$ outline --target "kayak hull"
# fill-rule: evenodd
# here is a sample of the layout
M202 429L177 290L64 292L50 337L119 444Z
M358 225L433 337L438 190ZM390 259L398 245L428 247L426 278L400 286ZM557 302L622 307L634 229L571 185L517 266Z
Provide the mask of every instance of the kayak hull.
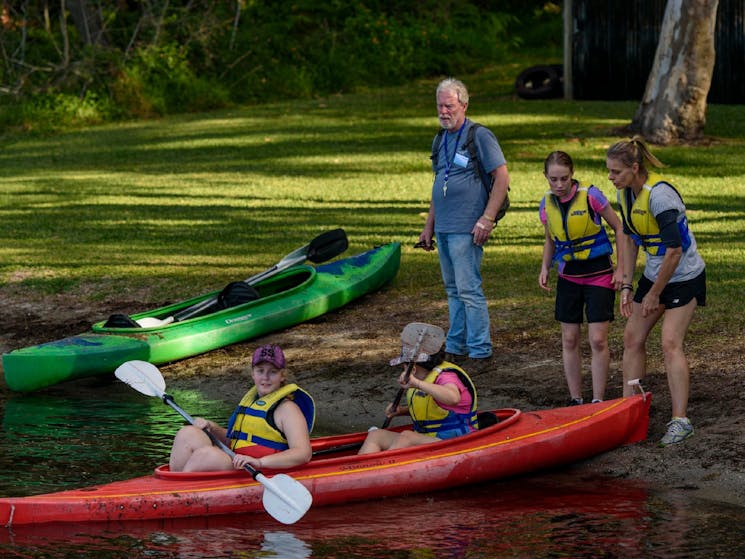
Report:
M593 404L527 412L511 409L493 411L500 420L497 424L457 438L409 448L360 456L355 449L366 436L365 432L312 439L315 457L307 464L283 471L307 487L313 496L313 507L433 491L509 477L572 463L646 438L651 393ZM152 475L86 488L35 496L0 499L0 523L7 526L62 522L96 522L127 521L262 512L263 487L244 471L227 472L173 473L161 465ZM264 474L270 478L276 471L265 470Z
M355 256L319 266L295 266L255 285L261 296L258 300L199 317L152 328L107 328L104 322L94 324L90 332L12 351L3 355L2 361L6 383L12 391L28 392L65 381L112 372L125 361L140 360L161 364L185 358L286 328L325 314L383 286L397 274L400 263L400 243L390 243ZM217 294L216 292L133 316L135 320L147 317L165 318Z

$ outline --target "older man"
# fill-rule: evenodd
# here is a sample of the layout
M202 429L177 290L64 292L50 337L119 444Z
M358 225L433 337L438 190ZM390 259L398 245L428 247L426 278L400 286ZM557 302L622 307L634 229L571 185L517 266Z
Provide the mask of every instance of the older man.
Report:
M441 81L436 90L436 98L439 121L444 132L438 134L433 142L433 170L435 174L429 211L425 226L419 238L422 245L431 250L433 236L437 241L442 275L448 302L450 324L445 348L451 359L461 360L469 356L473 360L487 360L492 354L488 308L482 286L481 265L484 244L489 238L495 227L495 220L507 197L509 182L509 176L505 159L497 139L491 131L466 119L469 98L467 88L458 80L451 78ZM476 149L475 153L466 145L470 127L475 127L473 138Z

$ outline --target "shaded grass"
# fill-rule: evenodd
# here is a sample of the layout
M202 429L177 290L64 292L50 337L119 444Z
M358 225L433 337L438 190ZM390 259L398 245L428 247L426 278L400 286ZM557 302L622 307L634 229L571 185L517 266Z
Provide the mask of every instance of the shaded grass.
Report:
M411 248L423 226L430 190L429 150L436 127L433 80L400 87L307 101L277 103L149 121L102 126L45 138L6 137L0 156L0 279L6 286L36 294L73 292L101 301L129 288L150 295L143 307L187 297L257 273L324 230L343 226L350 239L349 255L395 239L404 243L402 267L390 295L429 299L438 318L446 312L436 256ZM473 92L468 116L495 130L508 160L512 183L512 208L486 249L485 278L496 334L559 337L553 318L553 298L537 287L543 235L536 207L546 188L541 162L551 150L562 149L574 156L577 178L597 185L614 201L616 196L604 173L605 149L618 139L610 131L629 122L637 104L628 102L523 101L512 96L512 80L519 71L519 58L512 67L494 68L464 79ZM740 336L745 312L736 305L745 288L741 272L745 263L745 134L734 123L743 121L745 106L709 106L707 132L715 140L705 147L672 147L653 150L669 167L663 172L679 185L690 210L689 218L707 264L710 303L691 330L694 343L705 343L699 335Z

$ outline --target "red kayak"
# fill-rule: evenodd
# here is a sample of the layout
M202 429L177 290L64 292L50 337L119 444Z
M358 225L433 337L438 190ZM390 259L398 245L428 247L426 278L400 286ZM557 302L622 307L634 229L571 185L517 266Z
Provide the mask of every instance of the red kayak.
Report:
M327 505L432 491L503 478L572 463L647 438L651 393L592 404L526 412L513 409L502 409L491 412L499 422L468 435L426 445L359 456L355 450L366 436L365 432L313 439L314 458L308 464L284 471L307 488L312 493L314 506ZM0 523L5 526L58 522L113 521L142 520L242 513L263 511L262 500L263 487L246 472L171 473L166 466L159 466L152 475L108 484L35 496L0 499ZM277 473L265 469L268 478Z

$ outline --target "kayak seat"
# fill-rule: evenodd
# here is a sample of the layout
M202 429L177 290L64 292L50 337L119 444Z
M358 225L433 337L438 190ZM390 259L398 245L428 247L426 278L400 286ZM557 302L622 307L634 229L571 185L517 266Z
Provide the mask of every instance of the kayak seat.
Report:
M499 423L499 419L495 413L489 412L479 412L477 415L479 429L484 429L493 425Z
M127 315L119 313L114 313L116 314L111 314L107 320L104 324L104 328L138 328L141 326Z
M218 295L218 308L221 310L241 305L260 298L260 294L254 287L243 281L230 282Z

